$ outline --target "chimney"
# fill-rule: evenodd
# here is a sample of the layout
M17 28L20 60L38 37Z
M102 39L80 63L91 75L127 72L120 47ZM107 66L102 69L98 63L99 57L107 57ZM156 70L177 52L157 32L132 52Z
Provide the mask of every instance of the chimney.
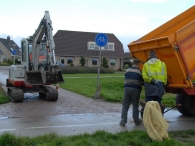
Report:
M7 36L7 42L10 47L10 36Z

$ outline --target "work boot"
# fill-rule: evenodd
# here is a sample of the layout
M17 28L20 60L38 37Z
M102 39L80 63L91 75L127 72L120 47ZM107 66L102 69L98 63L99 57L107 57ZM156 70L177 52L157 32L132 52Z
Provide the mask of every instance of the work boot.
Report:
M122 121L118 124L121 126L125 126L125 122L124 124Z
M136 125L138 125L142 123L142 120L140 118L138 122L135 122Z

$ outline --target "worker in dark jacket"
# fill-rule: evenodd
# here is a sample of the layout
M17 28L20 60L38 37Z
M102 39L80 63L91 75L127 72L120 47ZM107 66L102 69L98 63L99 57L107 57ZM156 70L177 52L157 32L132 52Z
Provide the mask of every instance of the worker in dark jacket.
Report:
M165 63L161 61L157 58L156 53L154 50L151 50L149 54L149 58L147 62L144 65L142 71L142 75L144 80L145 94L146 98L146 102L151 101L158 101L159 104L161 104L161 100L164 93L164 87L167 83L167 72Z
M127 122L127 118L128 110L130 106L131 102L133 105L133 109L132 116L136 125L139 125L142 121L143 120L139 119L139 103L140 95L142 88L143 81L142 74L141 70L139 68L140 64L140 60L136 59L134 59L132 65L132 67L126 70L125 76L124 87L124 94L122 107L122 111L120 125L124 127Z

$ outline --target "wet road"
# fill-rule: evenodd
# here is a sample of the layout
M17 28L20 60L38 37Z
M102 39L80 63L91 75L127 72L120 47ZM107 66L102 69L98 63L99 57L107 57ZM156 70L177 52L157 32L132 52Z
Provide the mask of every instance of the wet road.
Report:
M83 114L67 115L69 114L63 115L49 116L21 118L12 118L6 119L6 116L5 118L0 120L1 126L0 130L0 134L6 132L15 133L13 134L29 136L31 137L48 133L53 132L54 132L60 135L73 135L87 133L92 133L98 130L104 130L108 132L114 133L124 131L131 131L137 129L141 130L145 130L143 124L136 126L134 124L132 118L129 118L129 122L127 123L125 127L123 127L119 126L118 122L119 122L120 113L106 113L104 114ZM185 117L180 115L177 111L173 110L164 116L167 120L169 124L169 131L185 130L190 129L195 129L195 118L191 118ZM131 111L130 110L129 115L131 115Z
M132 108L130 108L128 122L125 127L119 126L121 108L121 104L112 103L108 103L101 100L96 100L89 98L83 96L63 89L59 89L59 99L55 102L49 102L38 98L38 94L25 94L25 98L26 100L22 103L13 103L11 102L6 104L0 105L0 134L7 132L13 133L19 135L23 135L32 137L35 136L45 134L52 132L62 135L72 135L84 133L92 133L98 130L103 130L114 133L127 130L130 131L136 129L145 129L143 125L135 126L131 117L132 112ZM195 117L187 117L183 116L176 110L171 110L163 115L169 124L169 131L178 130L195 129ZM4 84L6 79L8 75L8 70L0 67L0 82Z

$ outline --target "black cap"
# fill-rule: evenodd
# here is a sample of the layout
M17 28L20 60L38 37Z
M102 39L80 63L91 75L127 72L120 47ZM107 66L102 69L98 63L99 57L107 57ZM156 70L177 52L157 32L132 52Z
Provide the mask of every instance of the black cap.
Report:
M153 50L152 49L149 53L150 57L156 57L156 52Z

